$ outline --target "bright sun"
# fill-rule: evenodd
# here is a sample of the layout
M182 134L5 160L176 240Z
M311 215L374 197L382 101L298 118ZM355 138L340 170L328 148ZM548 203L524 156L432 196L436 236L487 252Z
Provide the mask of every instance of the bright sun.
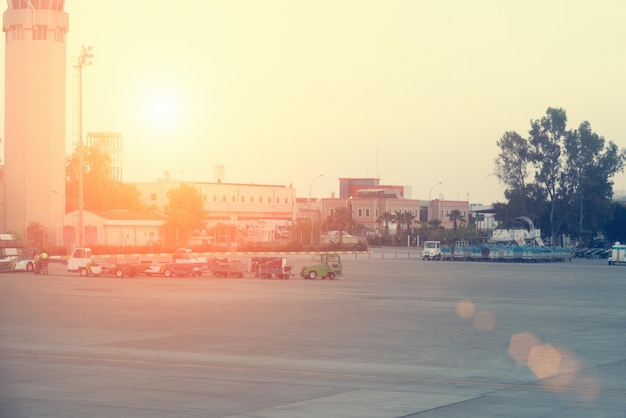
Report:
M182 111L183 103L180 93L171 89L156 89L145 95L142 105L142 109L143 113L142 117L145 128L152 132L161 133L168 133L182 129Z

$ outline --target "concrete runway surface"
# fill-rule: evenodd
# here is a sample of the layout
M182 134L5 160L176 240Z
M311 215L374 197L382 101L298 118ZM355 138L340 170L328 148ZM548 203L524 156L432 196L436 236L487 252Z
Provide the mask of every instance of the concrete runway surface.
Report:
M416 258L354 259L347 255L344 280L263 280L249 276L242 278L125 278L83 277L65 272L63 265L52 265L47 278L29 273L0 273L0 417L150 417L256 418L545 417L626 417L626 267L608 266L605 260L576 260L570 263L526 264L422 261ZM298 268L307 260L307 256L287 256Z

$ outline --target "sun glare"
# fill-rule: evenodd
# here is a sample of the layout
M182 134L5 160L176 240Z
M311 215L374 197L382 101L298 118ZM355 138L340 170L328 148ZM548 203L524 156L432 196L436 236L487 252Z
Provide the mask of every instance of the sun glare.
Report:
M142 109L143 124L147 130L155 132L170 132L182 129L183 102L179 93L172 90L160 89L156 89L145 95L141 103Z

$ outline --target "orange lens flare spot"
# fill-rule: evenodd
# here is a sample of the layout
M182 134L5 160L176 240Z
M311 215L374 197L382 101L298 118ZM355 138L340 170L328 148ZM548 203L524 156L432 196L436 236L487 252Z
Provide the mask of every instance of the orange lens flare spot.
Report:
M474 317L473 325L477 331L482 332L487 332L492 331L495 327L496 320L494 315L489 311L482 311L477 313Z
M523 333L514 334L510 340L508 352L511 358L512 358L519 364L528 364L529 356L531 349L540 344L539 340L530 332L521 332Z
M456 303L456 312L459 317L463 319L468 319L473 316L475 311L475 307L474 303L467 299L463 299Z
M528 362L528 366L538 379L543 379L556 375L559 370L562 358L560 352L550 344L543 344L534 347L530 350Z

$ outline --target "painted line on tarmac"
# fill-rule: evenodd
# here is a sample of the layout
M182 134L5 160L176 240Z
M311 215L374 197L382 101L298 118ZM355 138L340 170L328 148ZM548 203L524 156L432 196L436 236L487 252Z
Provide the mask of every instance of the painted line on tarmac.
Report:
M582 393L622 394L626 395L626 390L616 389L600 389L596 387L582 387L542 385L538 384L520 384L446 379L418 378L394 376L387 376L331 372L322 372L268 368L224 366L190 363L159 361L120 359L105 357L94 357L20 352L0 351L0 356L57 360L84 361L117 364L145 366L176 367L196 369L221 370L260 373L267 373L344 378L351 378L373 380L410 382L460 385L511 388L523 388ZM554 378L560 376L550 376Z

